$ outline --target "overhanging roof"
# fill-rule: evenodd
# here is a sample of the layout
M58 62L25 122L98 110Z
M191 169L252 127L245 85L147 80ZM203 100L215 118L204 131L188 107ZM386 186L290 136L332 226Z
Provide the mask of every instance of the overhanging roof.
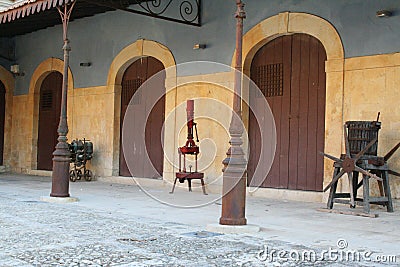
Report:
M56 25L61 24L61 18L56 8L76 1L75 6L70 18L70 21L81 18L91 16L109 11L113 11L118 9L144 15L192 25L196 26L200 26L201 0L162 0L154 2L153 0L57 0L27 0L25 1L17 1L17 4L7 7L2 11L0 11L0 37L10 37L24 34ZM162 15L166 10L172 6L179 7L180 18L169 17ZM182 10L187 10L188 3L195 12L189 20L182 14ZM172 2L178 2L174 5L171 5ZM156 2L160 2L159 6Z

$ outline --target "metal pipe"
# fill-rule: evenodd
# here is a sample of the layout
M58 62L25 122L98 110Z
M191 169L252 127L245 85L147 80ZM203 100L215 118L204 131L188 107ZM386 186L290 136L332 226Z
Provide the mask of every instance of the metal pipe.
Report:
M187 100L187 107L186 112L187 110L187 120L188 134L187 139L189 140L193 140L193 135L194 117L194 100Z
M178 148L179 162L179 172L181 172L181 161L182 157L181 156L182 154L179 148Z

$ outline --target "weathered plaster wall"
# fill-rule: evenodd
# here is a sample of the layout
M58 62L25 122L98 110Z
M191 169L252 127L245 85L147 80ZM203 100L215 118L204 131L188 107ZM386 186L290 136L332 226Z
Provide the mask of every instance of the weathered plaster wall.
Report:
M228 130L230 121L232 101L233 97L233 84L232 73L225 72L206 75L192 76L182 77L177 80L178 87L173 89L167 93L167 98L173 98L174 104L166 108L166 124L174 125L172 134L165 132L165 138L166 158L164 161L164 178L169 181L173 181L178 165L178 160L177 147L183 146L186 142L187 135L186 116L186 100L191 99L195 99L195 121L197 124L200 143L200 153L198 162L200 171L205 173L205 181L211 186L222 184L222 162L226 155L228 148L229 134ZM193 157L188 156L187 170L190 164L193 170L195 165L193 161Z
M105 111L109 110L113 110L114 101L113 100L113 94L109 92L105 86L101 87L91 88L80 88L74 89L74 93L72 97L69 98L70 105L73 106L73 111L69 119L70 132L68 137L70 142L74 139L81 139L85 138L90 140L94 145L94 151L93 160L90 161L88 167L93 169L96 175L105 176L111 176L113 166L112 162L113 156L113 136L114 132L113 121L114 113Z
M29 163L31 161L29 152L31 143L31 141L29 137L32 126L29 122L29 118L27 115L33 114L28 107L28 95L22 95L20 96L13 96L13 107L12 111L13 115L12 124L12 141L11 141L13 148L10 155L10 160L11 170L13 171L25 173L30 169Z
M214 61L229 65L231 61L235 42L235 21L233 15L235 11L235 5L231 1L221 0L204 0L203 7L203 26L199 28L165 21L120 11L110 12L70 22L71 58L71 69L75 76L76 88L106 85L107 72L114 57L125 47L141 38L154 40L167 46L173 53L178 64L189 61L203 60ZM373 0L355 0L351 1L341 0L334 1L328 0L295 0L286 1L270 0L252 0L246 2L247 19L245 21L245 32L267 18L282 12L302 12L316 15L330 22L337 30L344 44L345 57L350 57L399 52L400 37L397 33L400 23L398 12L400 8L400 2L396 0L377 1ZM27 93L30 78L37 65L48 57L62 58L62 32L61 25L16 37L16 58L26 75L17 79L15 94L23 94ZM381 19L375 16L375 12L381 9L390 9L394 11L394 17ZM192 50L194 43L207 43L207 49ZM90 61L93 65L88 68L80 67L78 63ZM195 75L200 73L188 73L188 75Z
M345 63L344 120L375 120L379 111L380 113L380 120L382 123L382 127L379 133L379 138L378 155L384 156L387 153L400 141L400 107L398 97L400 78L400 53L393 54L363 57L347 59ZM400 197L400 177L390 176L392 194L398 198ZM388 162L390 167L394 170L400 171L400 151L397 151Z

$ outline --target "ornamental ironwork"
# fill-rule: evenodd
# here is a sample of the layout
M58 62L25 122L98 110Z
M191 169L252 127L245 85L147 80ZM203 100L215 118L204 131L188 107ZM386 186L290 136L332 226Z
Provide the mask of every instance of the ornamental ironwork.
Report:
M118 9L130 12L175 22L196 26L201 26L201 0L131 0L109 1L103 0L99 1L83 0L87 2L94 2L98 5L101 5Z

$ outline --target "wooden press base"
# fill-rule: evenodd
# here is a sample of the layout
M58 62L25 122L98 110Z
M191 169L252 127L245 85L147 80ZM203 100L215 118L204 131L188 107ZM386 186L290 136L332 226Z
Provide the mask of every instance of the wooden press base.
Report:
M205 190L204 175L204 173L194 172L177 172L176 174L176 178L175 178L172 190L170 193L173 194L178 178L181 183L183 183L186 179L188 182L189 191L192 192L191 183L192 180L195 179L200 179L202 187L203 193L204 195L208 195L207 194Z
M370 161L375 162L380 157L373 156L369 156L360 159L357 163L358 166L366 170L376 174L381 177L383 181L377 181L380 189L380 196L374 197L370 196L370 188L369 183L370 177L366 175L362 175L360 182L358 178L359 173L355 171L353 173L353 194L355 202L355 205L363 206L364 213L370 213L370 204L375 204L385 206L388 212L393 212L393 206L389 181L389 169L387 163L383 161L381 164L371 164ZM328 209L333 209L334 203L346 204L350 204L350 193L337 193L338 180L331 186L327 206ZM341 166L335 163L333 177L334 177L341 171ZM363 187L363 198L357 197L357 190L361 187Z

